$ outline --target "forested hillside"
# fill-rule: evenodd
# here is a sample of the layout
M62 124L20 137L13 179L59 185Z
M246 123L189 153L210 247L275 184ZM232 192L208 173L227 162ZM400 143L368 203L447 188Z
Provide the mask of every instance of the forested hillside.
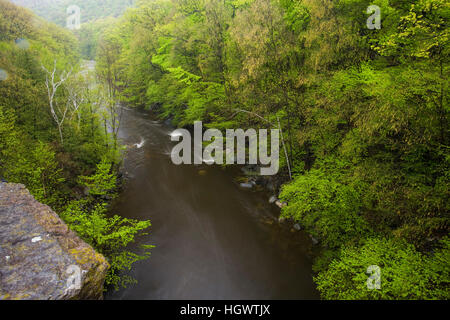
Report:
M137 107L155 110L178 126L188 126L200 119L213 128L269 128L268 122L276 126L279 118L287 142L288 156L282 158L284 186L280 189L281 197L287 204L282 215L293 219L320 241L323 250L315 265L316 281L324 299L449 299L449 155L448 88L449 62L448 23L450 4L444 0L376 0L371 2L360 0L142 0L102 34L97 52L99 72L122 94L122 100ZM383 274L382 290L365 289L366 270L369 265L379 265ZM365 11L371 3L381 8L381 29L368 29L366 22L369 16ZM294 173L289 179L288 168Z
M96 83L94 74L80 64L78 41L72 33L36 16L28 10L16 6L5 0L0 0L0 178L9 182L25 184L37 200L50 206L86 241L107 257L112 266L106 283L117 287L131 279L119 278L119 271L130 267L132 263L147 256L140 256L123 250L141 230L146 229L151 223L106 216L107 207L118 191L117 169L121 160L121 148L114 133L109 132L107 128L116 126L115 114L117 101L108 92L102 82Z
M321 250L314 264L315 281L323 299L450 299L449 180L449 33L450 3L445 0L205 0L139 0L121 16L134 0L18 0L14 2L32 9L41 17L6 0L0 0L0 179L24 184L39 201L52 207L80 236L108 258L111 269L106 283L117 288L134 280L119 275L135 262L148 257L150 246L144 246L141 255L123 250L150 226L150 222L127 219L108 214L109 205L119 191L118 171L124 150L118 138L120 112L119 103L153 112L178 127L191 127L195 121L203 121L206 127L222 130L240 128L272 129L281 127L286 152L282 152L278 197L285 203L280 217L291 219L319 242ZM64 29L67 6L73 4L81 8L82 29L72 32ZM380 267L383 285L377 290L367 290L366 283L369 266ZM368 5L380 7L381 28L368 28ZM97 60L96 70L87 70L80 58Z

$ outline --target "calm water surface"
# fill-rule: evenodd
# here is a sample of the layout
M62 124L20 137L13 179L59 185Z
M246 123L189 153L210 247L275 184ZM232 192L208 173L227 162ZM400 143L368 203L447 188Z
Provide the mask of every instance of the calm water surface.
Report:
M115 206L113 212L127 218L150 219L152 223L150 234L140 239L138 244L155 244L150 259L138 262L130 273L139 282L117 292L111 291L106 294L105 299L317 299L318 295L312 280L310 252L311 244L306 235L292 232L288 228L279 226L276 220L280 210L268 203L268 194L240 189L234 178L237 169L224 169L214 166L174 166L169 155L174 144L170 140L169 134L173 129L153 120L150 114L133 110L125 110L121 126L120 137L128 147L145 140L143 148L130 147L125 160L126 181L125 188Z

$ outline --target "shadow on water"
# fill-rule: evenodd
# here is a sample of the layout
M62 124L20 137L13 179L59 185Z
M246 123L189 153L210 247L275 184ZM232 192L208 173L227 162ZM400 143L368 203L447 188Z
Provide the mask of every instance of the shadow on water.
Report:
M269 204L267 195L239 189L233 178L233 169L225 169L215 166L173 165L169 155L173 146L169 136L170 128L153 120L148 113L131 110L126 110L121 124L120 139L130 147L123 166L127 177L124 190L113 209L113 213L129 218L150 219L152 223L149 236L137 240L141 243L156 245L149 259L135 264L130 273L139 283L117 291L110 291L105 295L105 299L317 299L318 295L313 283L310 257L311 243L305 234L292 232L280 226L275 220L280 210Z

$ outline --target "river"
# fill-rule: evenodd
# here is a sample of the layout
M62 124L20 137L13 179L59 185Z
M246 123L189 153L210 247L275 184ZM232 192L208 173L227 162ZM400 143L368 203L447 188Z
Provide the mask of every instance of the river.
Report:
M309 299L315 299L319 297L312 280L311 255L311 242L306 234L279 225L276 219L280 209L268 203L268 194L241 189L235 180L236 168L225 169L215 166L173 165L169 155L174 144L170 140L169 134L173 129L153 119L151 115L145 112L125 109L119 134L120 139L129 146L145 141L141 148L131 147L125 156L124 167L127 177L124 188L112 212L127 218L150 219L152 223L149 235L140 238L134 246L141 244L155 244L150 258L135 264L129 274L138 282L118 291L110 291L105 294L106 299Z

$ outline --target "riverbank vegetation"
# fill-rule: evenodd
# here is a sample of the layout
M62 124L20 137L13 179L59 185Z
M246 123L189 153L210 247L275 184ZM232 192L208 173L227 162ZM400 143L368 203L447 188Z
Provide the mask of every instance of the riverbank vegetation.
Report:
M67 10L70 6L78 6L81 12L80 21L82 24L99 20L109 17L119 17L124 13L126 9L134 4L135 0L96 0L92 1L76 0L11 0L14 4L28 8L41 17L62 27L65 27L68 15Z
M288 157L282 156L284 186L280 188L280 198L287 203L281 215L294 219L309 233L320 240L323 250L315 264L316 282L324 299L449 299L449 219L448 36L449 3L443 0L393 1L342 0L338 1L310 0L141 0L121 18L105 29L99 39L97 57L99 67L119 92L121 100L136 107L154 110L177 126L189 126L199 120L217 129L236 128L267 128L279 119L287 143ZM372 291L366 287L367 270L373 264L381 269L381 289ZM366 22L370 15L366 11L371 3L381 9L381 29L369 29ZM295 175L289 180L288 163ZM262 121L252 113L267 119Z
M150 222L111 217L107 210L118 189L117 170L120 164L122 151L117 135L120 124L119 101L138 108L150 109L179 127L188 127L200 119L206 126L223 130L229 128L282 128L287 151L282 153L279 198L287 204L282 210L282 216L293 220L320 242L321 252L314 265L315 281L323 299L449 299L449 249L448 235L449 221L448 32L449 4L444 0L369 0L140 0L120 18L116 18L132 1L113 0L107 8L97 1L79 2L82 9L89 9L81 29L71 33L5 1L0 0L0 176L6 180L25 184L38 200L51 206L79 235L107 257L112 267L106 283L117 287L133 280L119 275L137 261L148 257L149 245L139 255L123 249L149 227ZM41 7L53 22L63 25L66 15L63 11L65 0L54 2L58 10ZM381 28L370 29L367 24L369 4L380 7ZM80 57L97 60L96 73L86 71L80 63ZM380 270L380 289L370 290L367 286L368 277L377 285L376 274L367 270Z
M120 276L122 271L130 268L135 261L148 257L150 247L145 247L140 255L124 250L135 238L150 226L150 221L135 221L107 214L108 205L118 192L117 171L120 165L122 150L116 136L107 128L118 125L115 115L117 101L107 92L108 85L96 80L96 75L84 67L80 59L80 52L77 39L71 32L39 18L27 10L18 7L4 0L0 0L0 177L8 182L21 183L27 187L37 200L48 205L62 216L68 225L99 252L106 256L111 266L106 283L115 287L129 283L132 279Z

